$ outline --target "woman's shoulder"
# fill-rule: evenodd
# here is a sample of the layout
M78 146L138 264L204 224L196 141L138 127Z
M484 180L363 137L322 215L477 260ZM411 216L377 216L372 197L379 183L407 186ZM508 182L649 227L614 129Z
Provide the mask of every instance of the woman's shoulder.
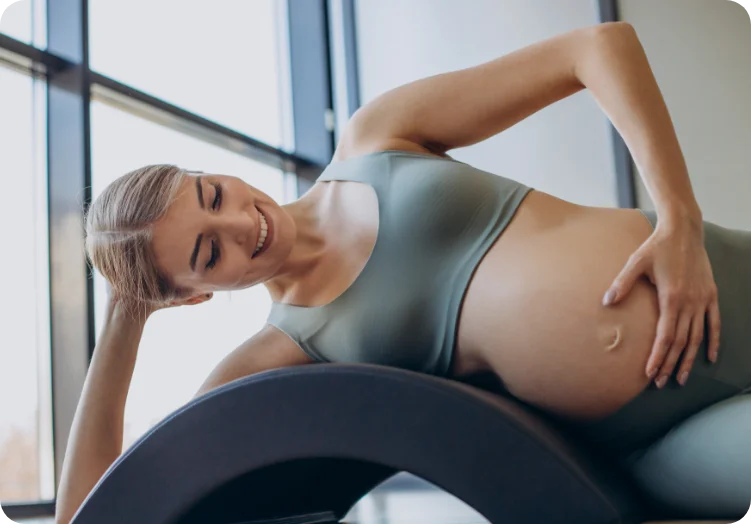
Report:
M416 153L428 156L434 156L438 158L451 159L445 152L436 151L417 143L401 139L393 139L370 143L354 141L347 143L340 143L337 148L332 158L331 163L341 162L362 156L382 152L392 151L396 152L401 151L408 153Z

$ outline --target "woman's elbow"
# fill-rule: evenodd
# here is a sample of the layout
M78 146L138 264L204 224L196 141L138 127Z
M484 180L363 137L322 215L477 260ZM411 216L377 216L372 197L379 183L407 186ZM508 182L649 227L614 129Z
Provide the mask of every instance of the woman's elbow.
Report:
M625 36L629 38L638 38L636 30L630 22L622 21L615 21L613 22L606 22L598 24L592 27L596 35L608 38L622 38Z
M71 514L69 513L63 514L59 512L56 512L54 523L55 524L70 524L75 514L75 512Z

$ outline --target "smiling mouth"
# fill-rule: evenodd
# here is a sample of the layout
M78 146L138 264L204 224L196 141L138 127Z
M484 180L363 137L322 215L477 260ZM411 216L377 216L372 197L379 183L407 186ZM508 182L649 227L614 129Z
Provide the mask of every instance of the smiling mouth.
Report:
M269 229L268 222L264 214L258 209L259 217L259 233L255 249L253 254L251 258L254 258L261 254L265 250L267 243L268 239L268 235Z

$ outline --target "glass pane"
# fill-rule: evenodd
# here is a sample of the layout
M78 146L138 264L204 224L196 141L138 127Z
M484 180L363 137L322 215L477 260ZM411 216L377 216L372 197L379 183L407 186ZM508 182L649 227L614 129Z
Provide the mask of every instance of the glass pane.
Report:
M143 337L126 406L124 446L129 446L147 430L172 411L190 401L206 378L219 361L263 326L270 310L271 299L263 285L244 290L214 294L213 299L203 304L162 310L149 319ZM92 191L95 198L115 177L147 164L170 163L189 169L237 176L259 189L281 204L285 203L283 172L120 111L102 103L94 102L92 106ZM95 304L97 333L101 332L106 296L105 281L97 273L95 279Z
M90 0L90 64L96 71L276 147L282 146L278 64L278 10L281 3L276 0L223 0L219 2L175 0L134 0L114 2L110 0Z
M0 258L0 274L4 275L3 288L8 306L0 316L0 331L4 336L0 348L0 499L4 502L31 501L53 497L51 421L51 402L48 253L46 179L43 154L44 140L44 85L24 75L0 67L0 116L0 169L5 197L0 208L0 222L3 226L3 254Z
M42 0L0 0L0 32L25 43L34 45L40 48L46 48L46 26L45 22L46 2Z

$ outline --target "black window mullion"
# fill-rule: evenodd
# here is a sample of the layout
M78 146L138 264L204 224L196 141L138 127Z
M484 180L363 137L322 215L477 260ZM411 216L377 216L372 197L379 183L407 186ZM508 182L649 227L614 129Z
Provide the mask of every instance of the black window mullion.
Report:
M47 74L51 74L64 68L69 65L66 61L61 58L5 35L0 33L0 65L13 69L25 74L29 74L35 77L43 77Z
M82 212L89 200L91 183L89 106L90 90L87 41L87 0L47 0L48 51L68 61L69 66L48 76L48 181L50 257L50 304L53 410L53 433L56 488L59 483L64 455L75 411L82 389L94 342L93 301L93 284L88 275L83 243Z
M278 169L295 170L295 166L309 166L318 165L299 155L290 154L201 116L95 72L90 72L92 99L104 103L149 121L197 139Z

